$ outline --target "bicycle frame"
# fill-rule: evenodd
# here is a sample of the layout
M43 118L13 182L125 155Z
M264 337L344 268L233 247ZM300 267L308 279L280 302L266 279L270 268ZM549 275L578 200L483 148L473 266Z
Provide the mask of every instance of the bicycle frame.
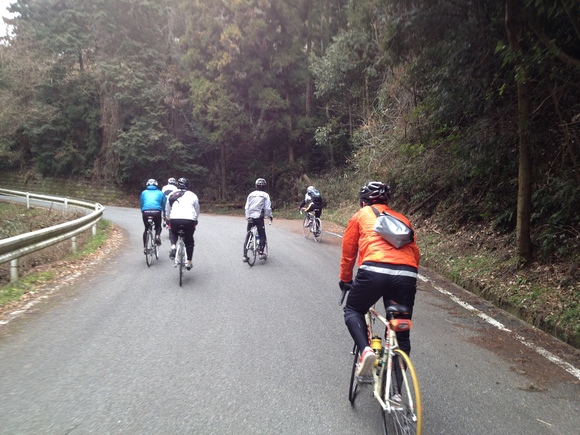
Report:
M305 215L304 222L308 222L308 224L303 224L303 231L305 238L308 238L310 233L312 233L315 241L317 242L320 240L322 233L322 224L320 218L317 218L313 211L304 211Z
M148 268L151 264L153 255L158 259L158 246L156 243L154 235L155 231L155 224L154 220L152 216L148 216L147 223L147 228L146 247L145 245L146 253L145 251L146 257L146 261Z
M369 343L372 343L373 336L373 326L377 320L385 327L382 339L382 344L377 356L377 361L372 371L372 376L371 380L359 377L356 381L360 384L373 383L373 397L380 403L383 413L383 421L385 433L387 433L387 425L392 424L398 434L400 428L404 434L410 429L409 424L414 428L409 433L422 434L422 407L419 387L414 367L407 354L400 349L396 335L396 331L410 330L412 323L410 319L394 318L395 312L404 312L405 307L397 305L386 307L387 313L384 317L372 306L366 314L365 318Z
M185 267L185 261L186 257L184 236L185 234L183 229L179 229L178 234L178 239L176 245L176 254L174 262L176 264L173 266L179 268L179 283L182 287L183 275L183 270Z
M390 387L391 383L392 369L394 350L399 348L395 331L391 327L391 323L383 316L376 311L372 306L364 317L367 325L367 332L370 344L373 334L372 325L378 319L385 327L384 335L382 338L382 348L378 360L379 370L373 370L374 386L373 394L383 409L383 411L390 412L392 407L390 402L385 403L381 396L383 383L386 390ZM381 381L386 371L387 377L384 383Z
M244 255L248 258L247 263L251 268L255 263L257 254L259 250L259 237L258 228L256 224L252 224L250 228L247 233L244 249ZM267 239L263 249L263 254L260 255L260 259L265 261L267 258L268 248Z

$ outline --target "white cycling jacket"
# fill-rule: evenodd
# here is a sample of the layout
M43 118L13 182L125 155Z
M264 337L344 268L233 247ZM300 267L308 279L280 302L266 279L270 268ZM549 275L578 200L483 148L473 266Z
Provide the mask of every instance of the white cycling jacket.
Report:
M269 194L263 191L255 190L248 195L245 207L245 211L246 219L251 218L257 218L264 217L268 218L272 217L271 202Z
M199 201L197 195L190 191L180 191L178 190L169 195L166 205L166 215L171 219L175 219L198 220L200 209ZM183 194L171 203L172 196L178 194L179 192L183 192Z

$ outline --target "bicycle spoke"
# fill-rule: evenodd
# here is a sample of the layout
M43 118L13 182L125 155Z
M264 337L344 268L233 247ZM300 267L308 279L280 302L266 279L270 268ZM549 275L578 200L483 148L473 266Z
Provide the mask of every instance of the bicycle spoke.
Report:
M248 251L247 249L248 264L251 268L254 265L256 260L258 247L257 246L257 242L255 236L256 235L252 232L248 240Z
M311 230L309 223L310 221L308 215L306 215L303 220L303 225L302 223L303 229L303 233L305 238L308 238L310 234Z
M316 242L319 242L321 238L322 234L322 226L321 221L319 218L315 218L314 223L314 229L313 234L314 232L314 238Z
M184 261L185 263L184 256L184 249L183 242L180 240L178 249L179 253L178 257L179 259L179 263L178 267L179 271L179 282L180 286L182 286L183 274L183 270L185 266Z
M145 242L146 250L145 256L146 258L146 263L148 267L150 267L152 260L152 254L153 256L152 249L152 234L149 230L146 234L146 244Z
M351 375L349 387L349 400L353 406L357 394L358 388L358 381L355 375L357 362L359 355L358 348L355 343L352 353L354 355L352 367L351 371Z

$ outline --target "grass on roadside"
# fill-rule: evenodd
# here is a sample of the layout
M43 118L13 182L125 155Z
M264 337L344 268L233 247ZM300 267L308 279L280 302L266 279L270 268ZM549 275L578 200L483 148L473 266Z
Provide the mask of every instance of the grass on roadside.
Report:
M504 310L580 349L580 287L577 281L569 277L574 274L564 265L553 264L549 266L538 263L532 264L526 269L519 268L513 246L509 237L496 235L488 240L468 240L469 236L465 234L448 235L438 234L428 229L420 230L419 246L422 254L422 264L462 287L485 298Z

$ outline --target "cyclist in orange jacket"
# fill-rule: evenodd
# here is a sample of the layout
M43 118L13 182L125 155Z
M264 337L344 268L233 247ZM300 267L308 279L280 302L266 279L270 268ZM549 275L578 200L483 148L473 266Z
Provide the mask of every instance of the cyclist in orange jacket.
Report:
M386 211L411 227L409 220L401 214L395 212L388 207L388 202L391 196L389 186L380 182L373 181L364 186L359 193L360 208L350 219L343 237L340 270L340 290L350 289L344 310L344 318L349 331L361 353L356 372L357 376L369 376L377 356L370 346L364 317L369 308L382 297L385 304L389 301L405 305L409 310L409 318L411 318L416 292L416 285L420 255L415 238L412 242L397 249L373 230L377 217L370 206L374 206L380 212ZM397 332L398 343L401 349L408 353L411 349L409 331ZM358 256L358 272L353 282L353 269Z

